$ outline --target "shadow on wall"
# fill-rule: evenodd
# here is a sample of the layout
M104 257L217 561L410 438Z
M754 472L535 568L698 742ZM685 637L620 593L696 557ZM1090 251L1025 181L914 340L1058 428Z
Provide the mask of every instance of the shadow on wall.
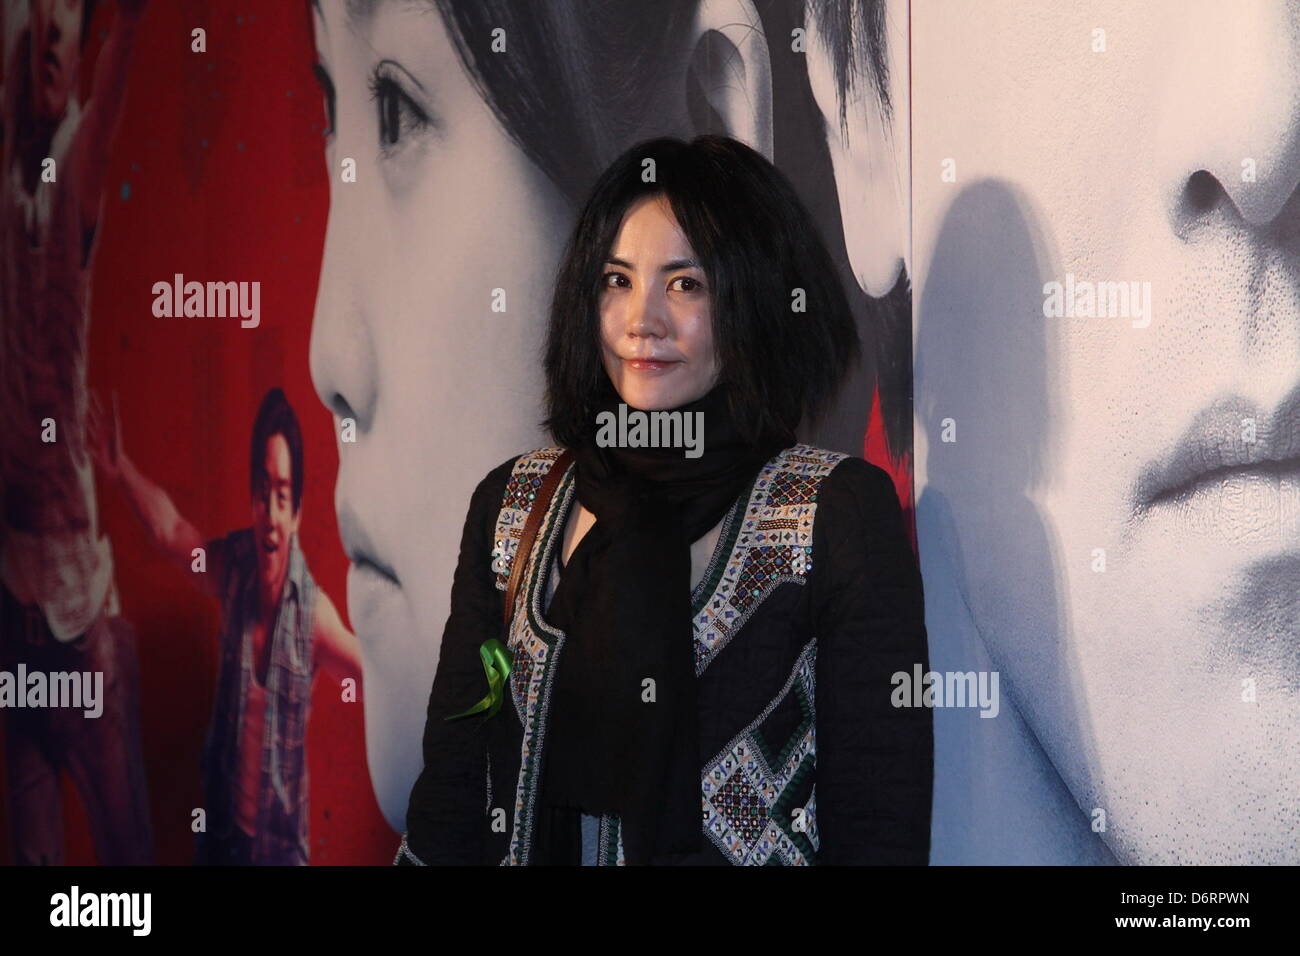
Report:
M1068 792L1043 748L1058 728L1085 724L1072 735L1094 747L1071 647L1066 581L1054 532L1035 502L1053 461L1053 429L1060 347L1059 332L1042 316L1043 285L1051 271L1052 247L1024 195L1005 183L987 180L965 187L944 215L919 298L916 333L915 408L927 442L925 485L916 510L925 585L931 666L936 671L968 671L991 665L999 672L1003 716L987 721L974 709L936 709L935 862L1028 862L1043 859L1042 833L1018 827L1015 813L992 814L1001 825L953 828L962 832L941 833L942 807L986 807L1009 788L1050 786ZM1012 703L1032 731L1031 757L1009 764L1006 736L999 738L989 725L1002 720L1015 727ZM1054 672L1066 692L1062 700L1026 682L1027 675ZM1061 833L1095 845L1085 818L1059 821ZM1023 767L1041 767L1032 782Z

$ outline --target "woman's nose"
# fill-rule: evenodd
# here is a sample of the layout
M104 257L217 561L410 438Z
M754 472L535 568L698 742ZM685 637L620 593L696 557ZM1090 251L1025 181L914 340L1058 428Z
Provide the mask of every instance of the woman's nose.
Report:
M630 336L637 337L664 338L668 337L671 327L663 297L647 293L642 293L635 296L629 306L627 317L627 331Z
M372 425L378 398L378 382L375 347L360 288L352 271L355 255L349 256L345 244L358 233L345 228L349 189L334 186L310 342L310 370L314 386L321 401L339 419L352 419L358 432L366 433Z

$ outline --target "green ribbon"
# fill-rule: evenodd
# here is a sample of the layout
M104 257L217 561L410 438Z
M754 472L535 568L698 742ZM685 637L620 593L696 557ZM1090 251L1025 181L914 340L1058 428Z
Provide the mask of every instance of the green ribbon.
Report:
M499 640L493 638L485 641L480 645L479 651L489 686L489 694L466 710L445 718L448 721L478 713L487 710L487 718L494 716L500 708L504 699L504 687L513 665L513 656Z

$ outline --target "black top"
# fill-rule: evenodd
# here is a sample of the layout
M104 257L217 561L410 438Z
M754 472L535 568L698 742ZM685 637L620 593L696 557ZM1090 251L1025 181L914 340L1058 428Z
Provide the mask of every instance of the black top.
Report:
M810 862L838 864L928 863L933 760L932 713L926 707L894 707L895 674L929 670L921 581L892 482L884 471L860 459L846 458L834 466L816 488L810 569L803 583L787 579L765 590L763 597L699 675L700 754L722 756L740 740L767 767L776 769L812 727L816 760L794 774L780 806L764 809L755 794L729 781L725 798L735 806L758 808L752 829L743 820L733 828L747 839L758 839L767 815L808 812L815 819L816 851L802 832L791 834ZM429 701L424 744L425 766L411 793L405 845L424 863L498 863L509 852L519 769L520 717L509 696L496 717L444 721L483 697L488 687L478 647L490 637L506 642L493 556L497 519L516 458L491 471L475 489L466 519L440 658ZM535 849L528 862L576 862L580 840L576 813L558 821L547 812L544 799L530 829ZM705 598L717 583L738 529L746 524L747 491L728 515L713 560L696 594ZM723 864L740 862L717 841L706 840L700 854L654 862L669 864ZM814 640L815 660L804 683L793 681ZM565 495L555 525L560 535L574 499ZM815 689L814 700L806 701L796 685Z

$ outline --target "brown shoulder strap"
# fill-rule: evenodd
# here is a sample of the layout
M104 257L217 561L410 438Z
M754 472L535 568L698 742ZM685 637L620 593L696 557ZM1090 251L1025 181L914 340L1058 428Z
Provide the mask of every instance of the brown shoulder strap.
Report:
M573 458L573 453L566 448L553 464L536 495L523 528L519 544L513 559L512 569L506 590L503 614L507 635L514 610L515 600L533 544L556 489Z

